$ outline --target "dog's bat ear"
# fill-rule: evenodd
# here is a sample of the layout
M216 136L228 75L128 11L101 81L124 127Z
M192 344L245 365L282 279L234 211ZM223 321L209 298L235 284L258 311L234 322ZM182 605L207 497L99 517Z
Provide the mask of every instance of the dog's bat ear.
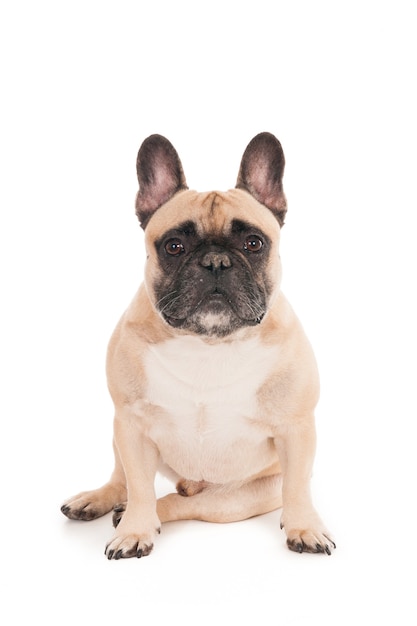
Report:
M179 191L187 188L181 162L175 149L165 137L155 134L145 139L139 150L136 164L139 189L136 199L136 213L143 229L145 228L149 220L157 209Z
M287 207L286 200L283 190L282 181L285 164L285 157L280 143L272 133L263 132L255 136L248 145L243 155L238 176L236 187L249 192L256 200L270 209L277 219L280 225L283 226Z

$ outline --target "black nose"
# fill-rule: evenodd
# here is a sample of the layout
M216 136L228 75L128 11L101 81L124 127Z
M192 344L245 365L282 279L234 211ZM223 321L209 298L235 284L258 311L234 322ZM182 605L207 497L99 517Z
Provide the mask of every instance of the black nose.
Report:
M232 267L232 262L230 257L227 253L223 252L212 251L205 254L200 261L201 265L211 271L222 270Z

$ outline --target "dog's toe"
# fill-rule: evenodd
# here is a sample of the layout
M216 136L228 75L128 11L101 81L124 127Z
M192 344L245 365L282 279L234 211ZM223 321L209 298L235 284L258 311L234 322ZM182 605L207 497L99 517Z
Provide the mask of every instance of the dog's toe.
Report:
M330 556L336 547L334 541L324 534L320 532L315 532L307 530L299 530L288 533L287 545L290 550L300 553L308 552L309 553L319 553L326 554Z
M149 555L153 548L153 541L148 538L139 538L134 535L127 535L129 536L115 537L106 547L105 554L109 560L116 560L135 557L140 558Z
M126 489L118 484L108 483L100 488L95 490L82 492L67 500L61 507L61 512L69 518L75 520L80 520L87 521L92 520L104 515L113 509L115 503L122 501L126 496Z
M61 506L61 512L68 518L73 520L90 521L97 518L101 516L106 512L98 508L92 503L88 501L81 500L81 501L71 503L67 503Z

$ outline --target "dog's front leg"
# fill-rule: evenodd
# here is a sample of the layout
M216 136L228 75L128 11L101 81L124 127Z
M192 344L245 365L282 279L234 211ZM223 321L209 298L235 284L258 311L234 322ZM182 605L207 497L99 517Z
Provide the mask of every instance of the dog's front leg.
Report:
M160 523L156 511L156 499L154 485L159 456L156 446L145 434L141 426L140 418L132 412L124 409L116 412L114 427L114 439L125 472L128 498L126 510L120 523L117 527L116 532L106 547L105 554L110 559L115 559L146 556L151 552L156 534L160 532Z
M293 421L275 441L281 463L283 475L283 510L281 520L281 527L285 529L287 536L287 544L290 550L300 552L311 552L331 554L331 549L336 547L330 535L313 506L310 491L310 481L315 451L316 438L315 434L314 415Z

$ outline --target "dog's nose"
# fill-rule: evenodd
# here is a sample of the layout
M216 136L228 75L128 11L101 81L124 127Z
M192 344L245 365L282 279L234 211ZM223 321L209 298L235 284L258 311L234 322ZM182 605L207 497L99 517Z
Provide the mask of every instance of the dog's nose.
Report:
M228 269L232 266L232 262L228 254L224 252L219 252L213 251L205 254L202 258L200 262L202 266L212 271Z

